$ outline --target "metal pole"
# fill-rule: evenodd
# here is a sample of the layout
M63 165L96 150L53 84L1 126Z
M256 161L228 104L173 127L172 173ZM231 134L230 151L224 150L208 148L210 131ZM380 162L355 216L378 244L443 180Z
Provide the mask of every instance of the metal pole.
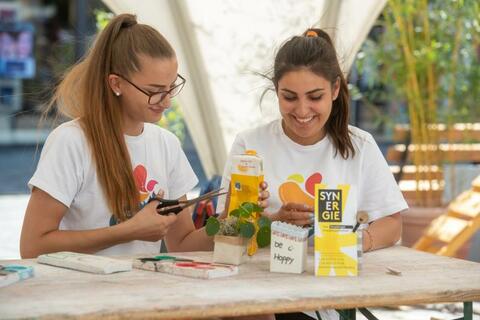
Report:
M88 17L87 16L88 0L75 0L75 60L77 61L84 55L86 46L87 26L87 21Z

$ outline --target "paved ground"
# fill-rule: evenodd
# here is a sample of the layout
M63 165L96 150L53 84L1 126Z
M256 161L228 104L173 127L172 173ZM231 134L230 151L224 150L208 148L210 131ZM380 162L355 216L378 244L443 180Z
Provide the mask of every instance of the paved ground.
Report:
M0 231L0 259L16 259L20 258L19 253L19 247L20 233L24 214L28 201L28 195L2 195L0 198L0 214L1 218Z

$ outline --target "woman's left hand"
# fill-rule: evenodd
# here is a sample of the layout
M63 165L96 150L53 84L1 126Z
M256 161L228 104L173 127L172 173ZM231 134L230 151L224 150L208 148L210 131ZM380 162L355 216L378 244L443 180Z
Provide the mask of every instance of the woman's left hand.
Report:
M268 190L268 186L267 182L263 181L260 185L259 188L258 205L265 209L268 207L268 199L270 196L270 194Z

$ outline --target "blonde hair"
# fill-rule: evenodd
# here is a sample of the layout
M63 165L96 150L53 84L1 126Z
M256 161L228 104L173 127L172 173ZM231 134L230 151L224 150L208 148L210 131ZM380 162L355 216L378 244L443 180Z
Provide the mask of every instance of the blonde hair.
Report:
M113 94L108 82L108 76L113 73L129 76L133 73L140 71L139 55L144 55L155 58L175 58L175 52L169 43L158 31L147 25L137 23L136 16L129 14L123 14L114 18L97 37L93 45L82 60L66 72L61 82L57 87L47 112L55 104L60 113L70 118L78 118L91 150L96 167L98 179L109 207L118 222L124 221L139 209L139 194L134 179L130 156L127 148L122 130L122 117L119 111L121 107L117 97Z

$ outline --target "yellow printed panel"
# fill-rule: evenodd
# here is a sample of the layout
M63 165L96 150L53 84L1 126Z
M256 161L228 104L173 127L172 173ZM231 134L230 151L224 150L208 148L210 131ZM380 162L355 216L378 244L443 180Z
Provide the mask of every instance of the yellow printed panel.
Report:
M355 213L355 196L351 196L351 186L346 184L339 184L336 188L332 188L325 184L317 184L315 187L315 240L314 244L315 250L315 274L318 276L358 276L357 234L352 232L352 225L347 224L347 217Z
M231 174L231 190L230 201L228 210L228 214L233 210L238 208L242 203L247 202L258 203L259 184L264 180L263 174L262 176L256 176L236 174Z
M264 175L258 176L247 175L237 174L231 174L231 193L229 206L228 211L228 215L233 210L238 208L242 203L247 202L258 203L259 184L264 180ZM256 221L261 216L254 212L251 222L255 224L255 233L253 237L249 240L247 248L247 252L249 256L253 255L257 250L258 248L256 240L256 234L258 231L258 226Z

